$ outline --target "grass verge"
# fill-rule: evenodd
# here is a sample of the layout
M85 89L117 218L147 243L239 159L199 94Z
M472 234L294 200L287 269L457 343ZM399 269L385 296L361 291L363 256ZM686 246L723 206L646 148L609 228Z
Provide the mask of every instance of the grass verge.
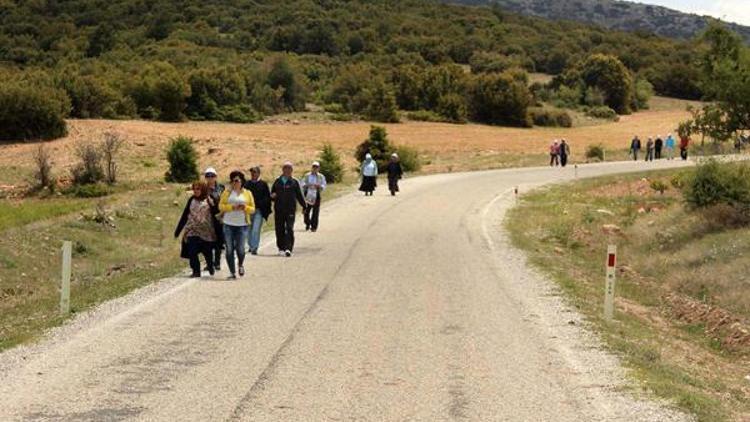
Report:
M745 377L749 375L750 340L746 331L750 308L749 279L750 229L709 229L700 216L684 209L680 192L669 183L687 170L601 178L541 189L524 196L520 205L509 212L506 224L514 244L527 252L531 263L555 280L571 303L584 314L612 351L619 355L643 388L694 414L702 421L750 420L750 383ZM619 263L615 322L606 322L602 316L605 250L608 243L618 244ZM655 179L670 187L663 195L651 187Z

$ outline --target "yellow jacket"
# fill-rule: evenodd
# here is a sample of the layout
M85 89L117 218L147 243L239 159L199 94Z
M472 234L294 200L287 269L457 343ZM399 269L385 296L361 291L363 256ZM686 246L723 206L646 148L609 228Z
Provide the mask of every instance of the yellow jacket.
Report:
M249 226L251 223L251 217L255 210L255 205L253 196L251 192L243 188L240 195L244 197L246 203L245 212L245 219ZM226 189L221 195L219 203L219 210L222 215L227 212L234 211L231 204L229 204L229 198L232 191L231 189Z

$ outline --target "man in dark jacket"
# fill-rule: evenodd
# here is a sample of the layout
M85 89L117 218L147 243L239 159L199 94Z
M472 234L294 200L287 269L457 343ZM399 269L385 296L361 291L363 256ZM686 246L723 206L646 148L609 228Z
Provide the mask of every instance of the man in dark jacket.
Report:
M291 257L294 246L294 225L297 208L297 202L304 209L306 205L299 182L292 177L293 170L293 166L291 162L285 162L282 168L282 174L273 184L271 190L271 198L274 203L275 223L275 230L279 255Z
M635 136L631 142L630 151L633 157L634 161L638 161L638 152L640 151L641 147L641 142L637 135Z
M271 213L271 198L269 186L265 181L260 179L260 175L261 171L259 165L250 169L251 178L246 183L244 187L252 193L254 199L256 210L252 217L251 232L248 240L249 250L252 255L257 255L260 243L260 239L263 222L267 220Z
M662 152L663 146L663 140L661 136L657 136L654 146L655 159L660 161Z
M398 181L402 178L403 174L403 170L400 163L400 159L397 153L393 153L387 167L387 171L389 186L390 191L392 196L395 196L399 189Z
M223 231L222 222L216 217L219 213L219 204L220 198L225 189L224 185L218 183L216 170L211 166L205 170L204 175L205 181L208 187L208 195L207 200L211 208L215 231L217 239L211 248L213 255L213 264L216 271L220 271L221 254L224 244Z

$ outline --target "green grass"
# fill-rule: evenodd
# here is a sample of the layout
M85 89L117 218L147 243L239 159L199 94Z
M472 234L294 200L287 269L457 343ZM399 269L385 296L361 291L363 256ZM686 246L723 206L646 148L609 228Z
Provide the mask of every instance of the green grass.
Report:
M6 200L0 200L0 232L12 228L22 226L29 223L52 218L68 214L82 209L86 206L87 201L80 199L65 198L33 199L26 199L21 202Z
M701 421L742 420L750 415L750 397L744 394L746 369L744 363L749 351L742 348L726 348L718 339L723 332L706 334L705 323L688 324L670 318L670 309L664 298L667 293L682 295L726 309L746 320L750 317L750 296L746 288L750 263L746 258L750 252L750 229L730 230L709 230L698 216L684 209L680 195L671 187L663 196L652 190L642 178L664 180L667 184L676 171L661 171L634 175L608 177L541 189L524 196L521 204L509 212L506 226L515 245L526 251L532 264L548 274L559 284L565 297L590 320L610 349L620 357L643 388L694 414ZM618 308L615 321L607 322L602 317L604 254L608 243L618 244L619 269L617 284ZM621 228L622 235L608 235L602 232L603 224L615 224ZM639 208L658 208L653 212L639 213Z

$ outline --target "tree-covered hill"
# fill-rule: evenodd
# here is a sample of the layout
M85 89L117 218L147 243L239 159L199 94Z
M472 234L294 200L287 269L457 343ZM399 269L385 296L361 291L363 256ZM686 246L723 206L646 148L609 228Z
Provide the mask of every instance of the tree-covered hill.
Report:
M497 5L510 12L556 20L572 20L618 30L647 32L671 38L690 39L705 31L714 18L687 13L660 6L619 0L447 0L452 3L475 5ZM732 23L725 23L729 28L741 35L746 42L750 42L750 27Z
M264 115L301 108L313 101L338 114L358 114L373 120L390 121L398 119L394 109L429 110L451 121L474 120L497 124L528 125L525 111L534 101L526 87L525 71L559 74L597 53L612 56L624 64L633 80L649 81L660 94L690 98L700 97L692 64L698 47L692 43L512 14L496 9L449 5L423 0L0 0L0 101L0 139L32 138L40 129L23 119L42 110L45 119L61 114L79 118L100 117L113 118L136 117L165 120L202 119L250 122ZM54 136L60 135L59 125L50 121Z

